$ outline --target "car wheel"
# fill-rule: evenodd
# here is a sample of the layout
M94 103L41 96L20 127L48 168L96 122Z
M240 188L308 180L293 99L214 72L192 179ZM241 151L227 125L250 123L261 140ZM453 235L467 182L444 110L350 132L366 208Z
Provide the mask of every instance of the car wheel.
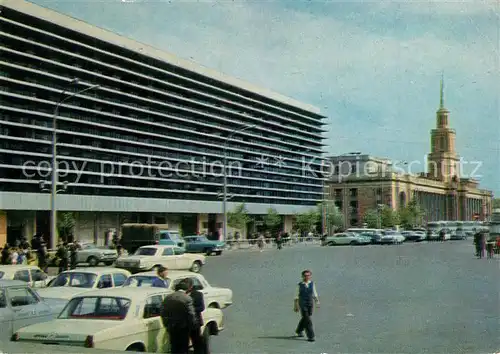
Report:
M217 303L213 302L215 303L210 303L208 307L209 308L215 308L219 309L220 307Z
M210 256L213 252L214 251L210 248L206 248L205 250L204 248L204 253L208 256Z
M222 251L217 251L214 253L218 256L220 256L222 253Z
M197 261L195 261L192 265L191 269L190 270L195 273L199 273L201 270L201 266L202 268L201 262Z
M349 244L352 246L357 245L357 242L355 241L351 241Z
M103 263L107 266L109 266L113 265L114 262L113 262L107 261L109 262L105 262Z
M327 246L334 246L337 244L334 242L329 242L328 241Z
M98 261L96 257L92 256L91 256L87 259L87 264L88 262L89 266L94 267L98 265Z
M145 352L144 346L141 344L133 344L128 347L127 347L126 351L141 352Z

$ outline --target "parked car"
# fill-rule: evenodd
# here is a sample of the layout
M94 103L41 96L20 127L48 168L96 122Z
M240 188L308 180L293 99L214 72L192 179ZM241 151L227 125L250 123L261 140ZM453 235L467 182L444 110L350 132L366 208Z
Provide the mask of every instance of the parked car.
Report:
M409 241L420 242L425 240L426 239L426 235L425 232L419 231L410 230L408 231L402 231L401 234L402 235L405 237L405 241Z
M41 288L46 286L54 277L48 275L44 272L37 266L27 265L2 265L0 268L0 280L19 280L28 283L29 286L35 288Z
M74 346L108 350L120 350L140 352L155 352L166 353L170 352L167 333L161 319L160 314L163 298L172 291L159 288L127 288L110 289L105 292L101 291L94 291L72 298L58 317L50 322L28 326L20 329L14 334L12 341ZM220 309L208 308L202 314L204 322L202 329L203 336L217 335L224 327L224 316Z
M184 239L186 252L193 253L203 253L210 256L213 252L217 255L221 255L225 246L225 242L209 240L206 236L185 236Z
M159 266L164 266L172 270L190 270L196 273L200 272L202 267L205 263L205 256L196 254L191 254L185 253L185 249L176 246L164 245L141 246L132 256L121 257L115 262L115 266L121 268L126 269L134 273L152 270L156 270Z
M79 269L62 272L49 283L48 287L40 289L38 293L43 299L64 299L68 300L75 295L81 293L97 289L103 289L116 287L120 287L124 284L126 280L131 274L126 270L117 268L105 267L94 267L96 268Z
M400 233L395 231L390 230L392 231L384 231L381 240L381 244L401 244L405 241L405 237Z
M115 262L118 257L117 251L104 246L103 247L99 247L92 243L85 243L81 245L81 249L77 251L77 264L87 263L89 266L96 267L99 263L103 263L107 266L111 266Z
M371 238L366 237L359 234L353 233L349 233L339 233L332 236L328 236L325 240L325 244L329 246L340 245L365 245L371 243Z
M42 300L35 290L29 287L27 282L16 280L0 280L0 341L8 341L16 331L23 327L37 323L49 321L56 317L66 305L67 301L52 302L50 303Z
M202 274L183 271L169 271L168 274L169 285L168 289L174 291L176 285L182 280L187 278L191 278L195 289L203 293L205 303L206 307L224 308L232 304L233 293L231 289L226 288L214 287L209 284ZM132 275L129 277L123 286L126 287L151 287L153 279L157 278L157 272L144 272Z
M469 236L465 230L461 229L457 229L453 234L452 232L450 239L453 240L466 240L468 237Z

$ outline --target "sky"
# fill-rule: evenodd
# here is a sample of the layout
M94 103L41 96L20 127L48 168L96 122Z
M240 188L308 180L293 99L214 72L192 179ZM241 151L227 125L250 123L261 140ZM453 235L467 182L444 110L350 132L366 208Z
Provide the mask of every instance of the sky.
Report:
M308 1L294 0L274 1L114 0L31 0L36 3L150 45L205 66L318 107L327 118L326 153L336 155L351 152L360 152L397 161L423 161L430 148L430 130L436 126L435 115L439 105L439 84L443 73L445 89L445 106L450 112L450 124L457 132L456 149L464 161L464 174L468 176L478 167L474 177L480 180L481 186L500 194L500 1L494 1Z

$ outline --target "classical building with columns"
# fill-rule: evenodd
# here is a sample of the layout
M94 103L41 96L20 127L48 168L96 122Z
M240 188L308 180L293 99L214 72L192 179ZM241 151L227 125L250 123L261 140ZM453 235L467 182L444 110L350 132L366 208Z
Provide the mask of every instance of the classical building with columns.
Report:
M444 94L443 83L441 79L440 105L436 115L436 128L431 130L431 151L424 161L405 162L398 165L386 158L377 158L366 154L356 153L331 157L328 160L331 173L326 184L328 198L334 201L343 214L346 227L361 226L366 212L382 204L397 210L407 205L408 201L414 198L425 212L425 221L458 220L466 221L475 219L486 220L492 211L492 192L484 189L480 189L477 180L461 177L460 160L455 148L456 131L449 126L449 112L444 106ZM425 172L415 174L412 170L417 164L427 167Z

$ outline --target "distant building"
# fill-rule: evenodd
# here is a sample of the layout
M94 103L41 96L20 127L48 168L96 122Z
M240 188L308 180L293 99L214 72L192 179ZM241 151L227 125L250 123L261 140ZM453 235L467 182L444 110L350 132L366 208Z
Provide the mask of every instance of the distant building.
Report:
M469 178L461 178L460 159L455 148L455 130L449 127L449 112L444 106L443 80L441 82L440 105L436 115L436 128L431 131L431 151L427 157L427 171L419 174L407 173L408 165L415 166L410 162L396 164L386 158L377 158L366 154L354 153L329 158L330 170L326 193L342 212L344 216L346 227L363 225L363 216L368 210L375 209L382 203L396 210L406 205L413 197L425 211L424 221L451 220L486 220L492 211L493 192L479 188L476 180Z

